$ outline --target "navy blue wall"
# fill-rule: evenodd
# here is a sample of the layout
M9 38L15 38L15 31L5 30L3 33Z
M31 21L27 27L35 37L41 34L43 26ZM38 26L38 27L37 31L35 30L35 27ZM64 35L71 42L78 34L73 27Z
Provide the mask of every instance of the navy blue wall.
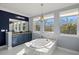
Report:
M5 32L1 32L1 29L4 29L9 31L9 18L14 19L22 20L25 21L29 21L29 18L24 16L19 15L12 13L1 10L0 11L0 46L7 44L6 43ZM25 18L26 19L15 18L18 16Z

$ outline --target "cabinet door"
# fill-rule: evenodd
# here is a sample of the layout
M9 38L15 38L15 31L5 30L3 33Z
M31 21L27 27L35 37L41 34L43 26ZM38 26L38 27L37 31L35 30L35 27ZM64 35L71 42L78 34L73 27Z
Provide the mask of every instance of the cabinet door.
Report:
M29 33L28 36L29 41L33 40L32 39L32 33Z
M15 37L13 37L12 41L12 45L13 47L24 43L27 42L31 41L32 39L32 34L30 33L25 34L18 35Z
M18 35L17 39L18 37L17 42L18 40L18 45L21 44L22 44L23 40L23 36L22 35Z
M17 44L18 40L17 42L17 37L13 37L12 40L12 47L16 46L18 43Z
M0 32L0 46L6 45L6 41L5 34L4 32Z

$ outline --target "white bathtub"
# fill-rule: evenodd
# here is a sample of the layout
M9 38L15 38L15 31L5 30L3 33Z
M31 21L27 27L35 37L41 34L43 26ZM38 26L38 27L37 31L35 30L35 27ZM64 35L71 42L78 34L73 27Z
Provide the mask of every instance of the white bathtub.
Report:
M33 48L37 51L40 52L48 53L50 50L50 48L51 50L54 45L55 47L55 42L57 41L53 40L41 38L38 38L38 39L33 40L27 43L26 42L26 46Z

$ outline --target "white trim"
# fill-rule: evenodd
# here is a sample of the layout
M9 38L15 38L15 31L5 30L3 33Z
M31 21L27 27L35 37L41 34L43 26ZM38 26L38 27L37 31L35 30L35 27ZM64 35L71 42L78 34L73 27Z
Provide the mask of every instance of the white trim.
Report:
M77 33L76 35L70 34L66 34L60 33L60 36L64 36L71 37L78 37Z
M45 19L54 18L54 15L51 15L49 14L44 16L44 21Z
M54 31L43 31L46 33L54 33Z
M40 31L33 31L33 33L39 33L40 35Z
M8 38L7 36L8 42L8 49L12 49L12 32L7 32Z
M2 46L0 46L0 49L2 49L8 46L6 45Z
M57 47L57 48L67 51L72 53L77 54L79 55L79 51L72 50L65 48L61 47Z

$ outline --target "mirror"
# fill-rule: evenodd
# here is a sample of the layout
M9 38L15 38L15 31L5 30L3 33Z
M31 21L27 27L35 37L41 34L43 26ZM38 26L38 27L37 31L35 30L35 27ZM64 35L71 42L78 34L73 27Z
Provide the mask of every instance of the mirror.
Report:
M28 31L28 23L29 22L20 20L14 19L9 19L9 31L12 32L24 32Z

